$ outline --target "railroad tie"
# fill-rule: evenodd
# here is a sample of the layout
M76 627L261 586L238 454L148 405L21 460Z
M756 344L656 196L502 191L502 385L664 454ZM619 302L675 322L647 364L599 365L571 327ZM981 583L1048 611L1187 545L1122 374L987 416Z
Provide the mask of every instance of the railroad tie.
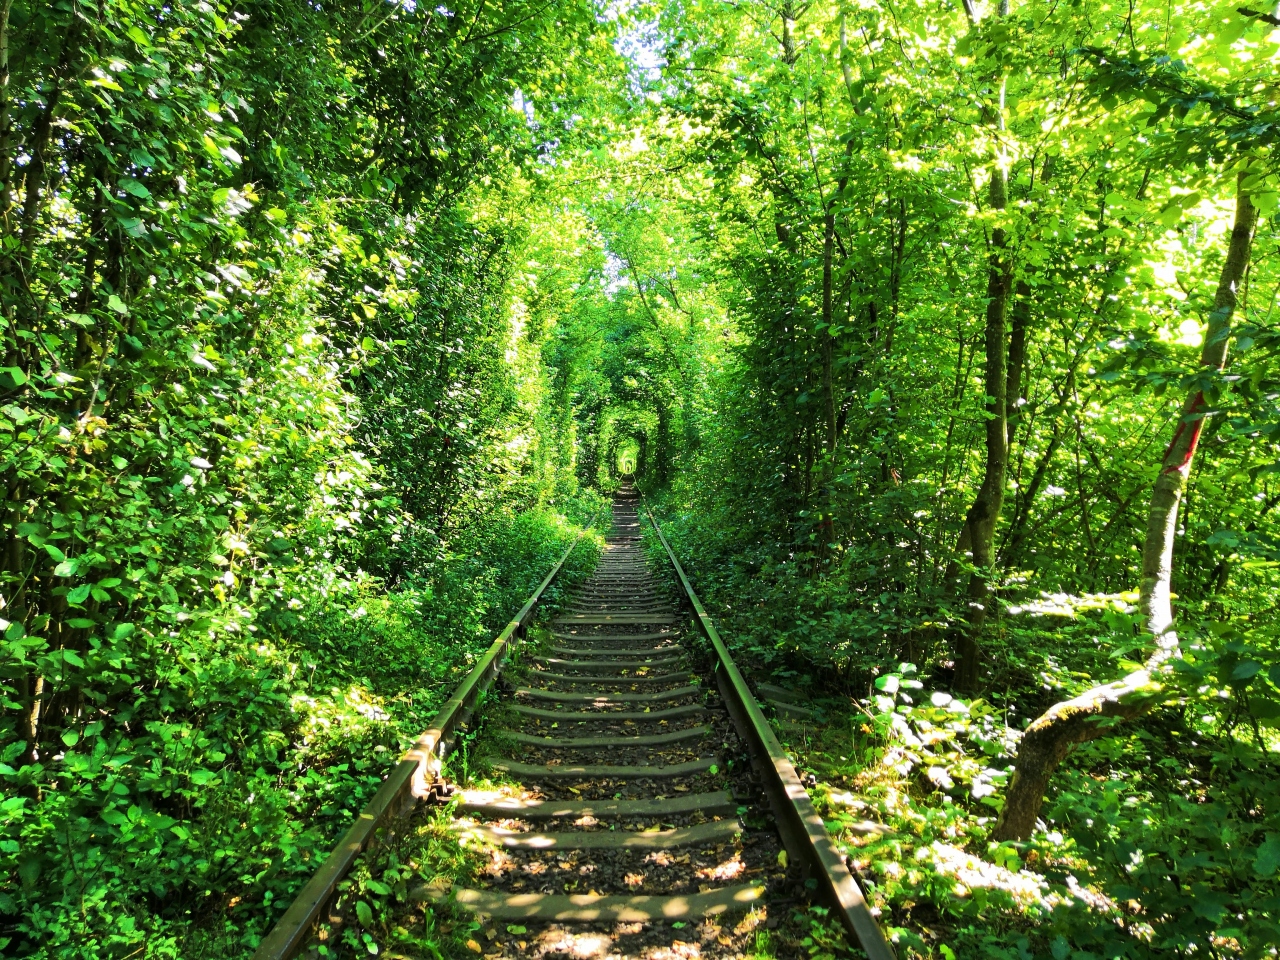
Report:
M457 814L497 819L514 818L531 821L567 818L574 820L589 816L595 818L656 818L701 812L707 815L726 816L735 813L739 804L725 790L699 794L685 794L662 799L582 801L532 800L491 795L478 791L464 791L458 796Z
M254 960L294 960L325 916L355 858L416 797L424 758L446 755L485 692L501 691L504 700L473 749L498 786L458 792L451 803L453 836L477 854L473 887L451 889L444 876L408 891L410 899L453 922L441 900L473 912L485 922L465 946L487 960L526 960L547 956L735 960L760 950L757 929L763 923L778 958L808 957L808 928L794 909L815 891L871 960L893 960L893 952L797 775L652 514L650 528L670 564L671 578L651 572L637 516L635 490L624 487L614 500L614 526L597 569L546 623L553 642L532 650L513 676L493 685L532 619L535 607L570 555L570 547L498 637L259 946ZM814 714L803 696L752 677L752 685L776 715L779 727ZM865 834L886 829L868 821L850 828Z
M550 624L553 643L534 653L507 698L510 729L496 733L488 768L502 780L518 781L519 787L461 793L456 804L454 830L463 842L495 850L477 889L454 890L454 901L489 919L555 923L690 921L754 907L765 896L767 875L777 872L778 839L771 831L743 830L741 782L727 779L728 757L744 755L740 742L731 747L730 721L691 666L671 582L652 574L640 536L634 497L624 491L614 503L614 529L596 571L568 597ZM439 888L423 887L413 894L421 900L441 896Z
M453 824L454 832L466 839L476 839L489 845L516 849L551 850L642 849L646 850L671 849L700 844L734 840L741 831L735 820L715 820L689 827L651 830L528 832L458 821Z
M537 662L558 670L572 670L591 673L613 673L621 671L642 669L665 668L680 661L680 656L667 655L650 659L617 660L603 659L575 659L544 657L536 658Z

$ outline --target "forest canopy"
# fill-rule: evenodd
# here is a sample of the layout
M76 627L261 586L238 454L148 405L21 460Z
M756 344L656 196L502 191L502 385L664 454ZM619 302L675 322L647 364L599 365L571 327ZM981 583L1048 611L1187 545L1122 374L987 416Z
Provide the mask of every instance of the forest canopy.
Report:
M0 0L0 468L5 490L0 592L0 949L19 957L246 957L446 695L623 476L635 476L735 652L756 674L808 686L825 724L793 750L901 956L1044 958L1275 956L1280 937L1280 629L1274 600L1280 581L1280 231L1280 10L1228 2L684 2L248 3ZM591 537L566 576L592 566Z

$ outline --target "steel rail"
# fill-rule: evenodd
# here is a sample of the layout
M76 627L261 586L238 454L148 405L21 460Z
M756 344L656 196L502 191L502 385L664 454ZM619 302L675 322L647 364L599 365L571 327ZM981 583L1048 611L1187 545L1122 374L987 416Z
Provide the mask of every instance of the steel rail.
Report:
M431 725L404 755L318 870L314 874L255 951L252 960L292 960L310 939L315 924L335 893L338 885L380 830L392 820L407 815L428 792L432 781L437 777L453 732L470 716L480 698L499 673L514 639L522 638L535 607L585 533L585 529L580 532L513 619L504 628L481 659L432 719Z
M648 506L644 509L673 567L684 592L694 610L698 624L716 652L715 678L723 699L738 730L748 744L754 766L761 775L787 853L818 881L823 893L834 908L843 926L872 960L896 960L894 952L807 793L793 765L783 749L697 595L689 579Z

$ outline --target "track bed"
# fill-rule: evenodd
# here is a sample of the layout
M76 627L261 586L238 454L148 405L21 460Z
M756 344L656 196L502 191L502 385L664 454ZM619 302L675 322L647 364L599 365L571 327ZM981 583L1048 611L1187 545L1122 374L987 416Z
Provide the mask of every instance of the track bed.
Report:
M793 908L807 901L807 890L786 857L747 754L714 687L706 682L687 645L687 619L678 609L672 582L654 575L643 557L634 493L625 489L614 502L614 527L600 565L550 625L551 641L503 684L507 691L475 758L505 785L500 791L460 791L453 828L484 852L485 864L471 888L453 891L456 901L482 918L482 936L474 942L486 957L741 957L750 953L808 957ZM441 898L441 891L422 890L424 898Z

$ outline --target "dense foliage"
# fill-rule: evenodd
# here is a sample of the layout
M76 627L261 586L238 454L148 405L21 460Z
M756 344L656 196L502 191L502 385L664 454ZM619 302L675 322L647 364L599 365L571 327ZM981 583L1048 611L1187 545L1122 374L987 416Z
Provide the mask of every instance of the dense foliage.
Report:
M570 115L586 84L571 89L558 65L571 51L582 69L609 73L613 57L591 4L509 4L452 11L377 4L14 2L0 7L0 306L4 314L0 469L5 489L0 751L0 949L15 955L83 957L239 955L253 946L464 668L597 510L547 423L557 417L539 344L543 315L513 326L511 285L539 193L539 159L558 144L535 118ZM569 571L591 564L588 543Z
M696 349L701 386L664 508L682 552L744 654L826 697L831 726L808 746L807 762L828 784L833 822L851 826L871 809L892 833L845 837L904 945L923 955L1025 957L1274 956L1278 934L1276 761L1280 666L1274 617L1277 255L1276 70L1280 18L1229 4L776 4L670 4L657 21L664 65L650 77L652 111L631 135L631 204L668 243L634 293L668 308L667 335ZM721 321L684 324L678 303L697 297L722 305Z
M5 493L0 752L0 948L30 956L238 956L250 949L458 672L598 505L619 472L636 472L739 654L783 683L807 685L826 722L794 745L904 952L933 957L1275 956L1280 889L1277 442L1280 171L1275 162L1280 12L1224 3L721 2L416 5L354 0L328 5L6 1L0 4L0 392ZM890 832L857 828L871 814Z

